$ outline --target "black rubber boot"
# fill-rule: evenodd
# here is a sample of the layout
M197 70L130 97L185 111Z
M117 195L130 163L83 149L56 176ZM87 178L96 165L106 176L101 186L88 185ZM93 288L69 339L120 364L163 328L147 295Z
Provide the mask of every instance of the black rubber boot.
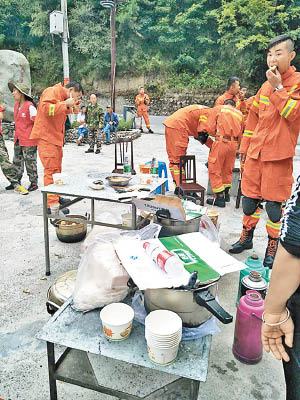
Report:
M179 187L177 187L179 186L175 187L174 191L174 195L178 196L179 194Z
M66 198L60 197L59 198L59 204L64 207L66 207L70 205L71 201L71 200Z
M279 240L279 238L273 238L269 236L268 237L268 244L266 249L265 256L263 263L264 267L267 268L272 269L273 264L275 256L277 251Z
M89 148L89 149L84 152L86 153L94 153L94 150L91 148Z
M225 202L230 202L230 191L231 187L226 187L225 190Z
M143 133L143 128L140 128L140 132Z
M247 230L245 226L243 226L243 228L242 233L240 238L237 242L233 244L231 249L229 249L229 252L233 254L238 254L244 251L245 250L252 249L253 247L253 238L254 228Z
M149 134L154 133L151 129L150 129L149 128L148 133L151 133Z
M67 208L63 208L63 209L58 210L63 213L65 215L69 214L70 212L71 211ZM48 207L47 212L50 216L51 212L51 209L49 208Z
M5 187L5 190L14 190L15 186L16 185L11 184L10 185Z
M213 206L217 206L223 208L226 206L224 192L223 190L222 192L218 193L212 198L207 199L206 203Z

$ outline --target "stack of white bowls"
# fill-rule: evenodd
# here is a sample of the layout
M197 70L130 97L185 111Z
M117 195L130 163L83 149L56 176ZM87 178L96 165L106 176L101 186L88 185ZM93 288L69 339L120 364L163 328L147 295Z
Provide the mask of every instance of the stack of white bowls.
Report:
M148 353L150 360L156 364L165 365L169 364L176 359L180 342L182 337L182 320L176 313L166 310L157 310L150 313L145 320L145 335L147 343Z

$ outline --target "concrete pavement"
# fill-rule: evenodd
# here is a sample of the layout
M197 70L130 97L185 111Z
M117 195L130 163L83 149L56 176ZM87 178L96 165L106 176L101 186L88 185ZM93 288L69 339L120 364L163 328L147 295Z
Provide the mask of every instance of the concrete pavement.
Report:
M57 240L54 228L50 227L51 276L43 281L45 267L44 260L43 231L41 200L41 193L37 191L25 196L5 191L6 179L0 171L0 201L1 205L0 222L1 256L0 275L0 398L7 400L49 400L46 350L45 345L34 338L36 333L49 317L45 305L48 286L65 271L77 268L79 263L81 243L65 244ZM281 364L265 352L261 362L253 367L239 363L233 356L231 350L233 339L234 323L226 326L221 325L221 333L213 337L207 382L200 385L200 400L213 400L217 398L236 400L240 399L255 400L284 400L284 379ZM101 154L85 154L86 147L79 147L75 144L67 144L64 149L63 171L70 175L97 170L110 172L113 168L114 158L114 146L104 146ZM167 161L164 138L160 133L162 116L151 120L158 134L142 136L134 142L135 165L150 160L153 156L162 161ZM242 210L234 208L234 200L229 205L220 211L222 246L225 250L238 239L241 229ZM238 272L223 277L219 286L219 299L223 307L235 315L235 301L238 283ZM62 383L58 383L59 400L78 400L111 399L111 397ZM207 159L207 149L191 138L188 152L197 156L197 179L200 184L207 186L207 170L204 164ZM266 217L264 212L255 232L254 249L236 256L243 261L255 250L259 256L263 257L267 241L264 224ZM127 205L113 206L103 203L96 203L96 215L109 213L116 215L127 211ZM84 214L89 208L89 202L84 201L71 207L72 213ZM294 164L295 176L300 173L300 149L298 148ZM6 142L11 158L13 151L13 142ZM42 186L42 168L39 161L38 168L40 180ZM24 176L23 185L28 186L28 178ZM128 384L134 387L134 382L128 376ZM169 396L161 395L160 399L171 400ZM146 374L145 385L152 375ZM172 397L177 399L184 400L179 397Z

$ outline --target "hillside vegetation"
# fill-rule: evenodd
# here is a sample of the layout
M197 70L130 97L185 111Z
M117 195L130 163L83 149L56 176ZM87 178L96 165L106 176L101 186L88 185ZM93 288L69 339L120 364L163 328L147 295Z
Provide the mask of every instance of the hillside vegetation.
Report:
M300 29L299 24L300 0L231 0L128 0L117 6L117 37L116 42L117 76L135 76L146 74L153 82L153 90L161 85L174 90L223 87L225 77L232 74L238 75L255 87L265 78L265 48L270 38L278 34L289 33L296 39L299 48ZM33 84L43 87L57 81L62 80L62 66L61 43L58 36L52 37L49 33L49 15L51 11L60 9L60 0L2 0L0 10L0 48L20 51L27 57L31 65ZM70 39L69 48L71 78L84 79L90 82L99 79L109 79L110 67L110 11L101 7L98 0L68 0L68 8ZM295 65L300 64L298 58Z

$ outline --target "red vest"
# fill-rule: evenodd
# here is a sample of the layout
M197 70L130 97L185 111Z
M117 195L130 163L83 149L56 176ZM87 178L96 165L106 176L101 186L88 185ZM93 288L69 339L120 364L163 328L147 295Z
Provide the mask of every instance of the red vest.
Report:
M19 110L19 102L16 102L14 106L15 133L14 140L15 144L18 138L19 142L19 145L27 147L32 146L37 146L37 140L29 139L34 123L30 118L30 114L29 107L34 104L27 100Z

